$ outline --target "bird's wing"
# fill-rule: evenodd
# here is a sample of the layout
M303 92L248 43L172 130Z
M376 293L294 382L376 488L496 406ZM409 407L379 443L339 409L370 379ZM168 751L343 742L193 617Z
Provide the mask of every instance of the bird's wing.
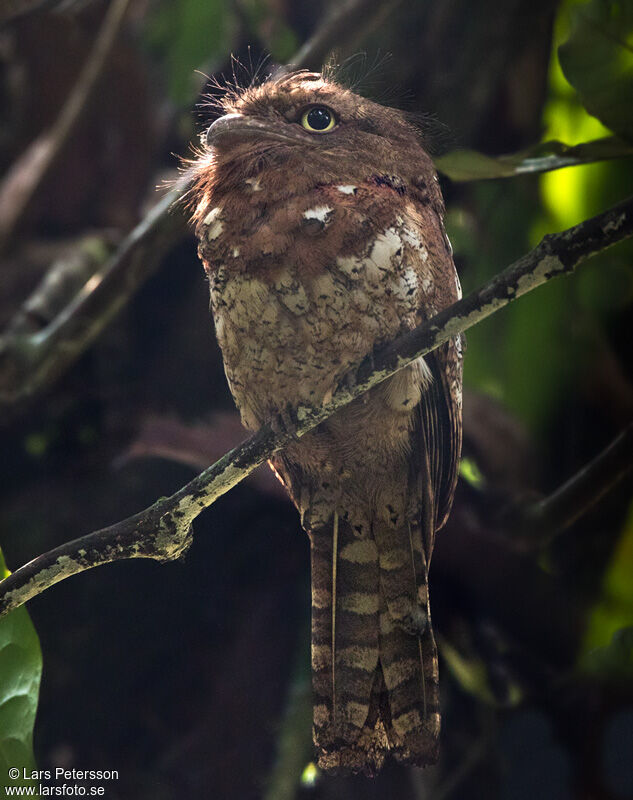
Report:
M412 467L417 472L428 470L433 494L434 518L431 535L445 524L450 511L457 480L462 440L462 336L458 335L424 357L432 376L432 381L422 396L411 439ZM452 257L452 249L443 225L443 206L440 195L437 191L433 201L423 205L419 203L410 204L406 222L417 233L424 246L424 252L414 265L424 296L419 311L419 321L428 320L461 298L461 288ZM432 541L426 555L430 560Z

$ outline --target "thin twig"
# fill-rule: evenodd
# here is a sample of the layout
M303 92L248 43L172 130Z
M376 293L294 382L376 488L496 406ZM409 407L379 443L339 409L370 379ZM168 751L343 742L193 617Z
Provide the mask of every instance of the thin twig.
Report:
M549 496L521 511L521 527L524 531L524 539L532 546L543 546L549 544L555 536L564 531L596 504L628 474L633 467L633 425L629 425L614 441L593 460Z
M144 511L107 528L63 545L31 561L0 583L0 611L5 612L20 605L66 577L110 561L139 557L167 561L178 557L189 544L191 523L203 510L236 485L258 466L296 437L300 437L361 395L413 361L489 316L519 297L556 276L571 273L581 261L633 235L633 197L616 206L561 233L546 236L538 246L482 287L423 324L366 358L341 381L329 402L320 407L302 406L294 410L296 429L287 431L281 420L268 424L170 497L159 501Z
M53 126L37 138L14 164L0 187L0 254L7 247L39 187L47 175L74 130L100 78L123 21L130 0L115 0L109 7L90 55L77 81Z

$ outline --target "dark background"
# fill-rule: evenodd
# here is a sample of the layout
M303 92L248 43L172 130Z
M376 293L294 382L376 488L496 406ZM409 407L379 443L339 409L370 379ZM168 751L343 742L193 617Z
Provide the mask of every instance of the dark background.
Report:
M438 538L431 588L441 659L444 724L441 762L426 772L389 765L377 779L314 777L311 772L309 677L309 552L295 512L271 476L262 469L197 518L193 546L182 563L165 566L143 561L113 564L66 581L28 603L43 649L44 668L35 738L37 765L120 770L120 780L106 788L112 798L397 798L401 800L477 798L633 798L633 695L631 679L618 673L612 635L633 624L633 520L630 477L545 549L529 544L532 534L519 531L512 511L551 491L598 454L631 419L633 408L630 332L633 275L630 245L623 245L593 260L572 278L551 282L471 331L466 355L465 464L451 521ZM7 563L14 568L58 544L120 519L171 493L243 437L225 381L209 315L207 289L192 237L184 234L160 258L160 266L83 357L42 396L1 414L0 536ZM158 198L156 187L173 178L179 160L212 117L199 98L208 87L202 74L231 74L230 52L247 67L236 71L243 82L265 51L282 64L311 33L328 10L325 3L283 0L133 1L109 61L75 131L38 190L0 264L0 324L8 324L51 265L80 250L99 264ZM450 0L387 5L378 26L343 37L339 59L366 50L346 70L373 97L423 115L427 137L437 151L469 146L491 155L513 152L543 139L559 138L570 144L605 135L600 123L585 112L557 65L556 46L566 38L571 5L541 0ZM622 199L633 183L631 159L529 177L464 184L444 182L448 227L465 291L473 288L536 244L543 233L568 227ZM55 119L94 43L107 4L98 1L27 8L0 29L0 170L6 170Z

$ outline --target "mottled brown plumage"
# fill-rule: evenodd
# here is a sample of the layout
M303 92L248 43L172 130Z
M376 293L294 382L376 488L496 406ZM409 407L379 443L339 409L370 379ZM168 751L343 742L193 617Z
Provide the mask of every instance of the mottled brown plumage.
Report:
M246 427L253 430L289 406L325 403L345 374L376 346L417 325L460 297L459 285L442 221L443 203L431 161L403 114L367 100L317 74L300 72L236 93L225 100L224 115L210 129L205 150L194 166L195 219L200 253L210 280L212 309L228 381ZM375 772L389 750L402 761L423 765L436 761L440 723L437 653L431 625L427 578L435 535L450 511L461 444L461 346L457 338L392 377L291 445L271 461L297 506L312 546L312 657L314 700L314 739L322 769Z

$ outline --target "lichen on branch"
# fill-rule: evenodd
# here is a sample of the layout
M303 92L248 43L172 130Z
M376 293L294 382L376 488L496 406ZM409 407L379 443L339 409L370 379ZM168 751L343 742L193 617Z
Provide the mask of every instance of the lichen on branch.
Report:
M66 577L102 564L130 558L151 558L160 562L177 559L190 543L192 522L202 511L235 486L275 452L284 448L293 438L302 436L345 406L416 359L427 354L452 337L466 330L528 292L559 275L570 274L582 261L633 235L633 196L612 208L561 233L547 235L540 244L480 288L411 331L369 355L342 380L327 403L318 407L304 406L290 410L296 424L287 426L286 418L272 421L168 498L164 498L134 516L65 544L34 559L0 583L0 614L7 613Z

